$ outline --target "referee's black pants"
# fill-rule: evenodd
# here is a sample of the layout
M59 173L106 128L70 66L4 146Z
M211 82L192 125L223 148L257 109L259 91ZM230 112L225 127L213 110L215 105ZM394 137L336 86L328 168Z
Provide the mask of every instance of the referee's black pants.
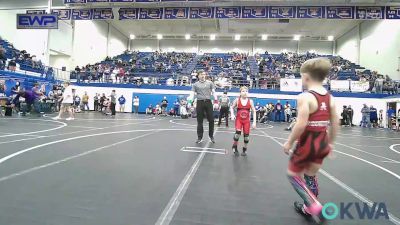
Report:
M197 131L198 139L202 139L204 130L203 127L203 121L205 115L209 123L209 137L213 139L214 130L214 126L213 107L211 101L212 100L197 100L196 113L197 111Z

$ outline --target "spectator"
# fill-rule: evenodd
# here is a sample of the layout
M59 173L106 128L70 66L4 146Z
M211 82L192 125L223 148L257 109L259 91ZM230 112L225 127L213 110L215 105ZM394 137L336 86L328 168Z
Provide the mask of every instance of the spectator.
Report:
M153 114L153 107L151 103L146 109L146 115L148 115Z
M353 121L354 111L351 106L350 104L347 108L348 114L349 124L350 126L354 126Z
M375 108L371 105L370 108L370 120L371 124L374 128L377 127L378 123L378 118L377 109Z
M349 116L349 112L347 108L347 106L343 106L342 115L341 113L342 117L342 121L341 125L346 126L350 126Z
M262 107L261 107L259 102L258 102L255 107L256 111L257 116L256 114L257 120L258 121L259 121L261 117L260 118L260 114Z
M9 61L8 66L8 70L12 72L15 72L16 70L17 65L15 59L13 59Z
M387 116L388 128L392 127L391 126L391 122L394 118L395 120L396 114L396 113L395 109L392 108L394 107L389 107L389 109L387 111Z
M383 76L379 75L377 79L375 81L375 87L376 93L382 93L383 89L383 83L384 81Z
M105 106L104 102L105 102L107 98L106 97L104 92L100 98L100 110L98 111L102 112L105 108Z
M124 96L122 94L118 99L118 100L120 107L120 112L125 112L125 106L126 100Z
M140 100L138 96L135 96L133 100L134 113L136 114L140 113L138 112L139 110Z
M87 111L91 110L89 108L89 103L88 105L89 99L89 95L88 97L87 92L85 92L85 93L82 97L83 110L86 111L87 109Z
M74 112L79 113L80 111L81 97L80 99L79 95L76 94L76 90L74 89L72 89L74 98L73 108Z
M180 114L180 103L178 98L174 103L174 109L175 115L173 116L179 116Z
M379 120L378 118L379 122L379 128L383 128L384 127L383 124L383 110L380 110L379 113Z
M94 97L94 111L98 111L99 109L99 99L100 97L98 93L96 93Z
M110 105L111 115L114 119L116 112L116 94L115 90L112 90L112 92L110 96Z
M222 96L219 99L220 106L219 115L218 126L222 125L221 124L221 121L222 117L225 117L226 128L227 127L229 126L229 114L230 100L228 96L227 97L227 92L224 92Z
M281 106L280 100L278 100L276 105L275 106L275 121L277 122L281 122L282 104Z
M161 102L161 113L164 115L166 115L167 105L168 107L168 101L166 97L167 96L164 96Z
M287 100L286 103L284 107L285 117L285 121L288 122L289 122L291 115L291 106Z
M364 104L362 110L361 109L362 116L362 120L360 126L365 127L370 127L370 109L366 106L368 105Z

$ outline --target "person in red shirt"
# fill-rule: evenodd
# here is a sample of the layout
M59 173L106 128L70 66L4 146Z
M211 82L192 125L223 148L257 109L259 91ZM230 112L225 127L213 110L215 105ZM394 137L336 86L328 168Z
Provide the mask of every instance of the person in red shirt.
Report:
M242 156L246 156L247 146L249 142L250 126L250 111L252 111L253 117L253 125L252 125L255 130L256 126L256 120L257 122L256 114L256 110L254 104L252 100L248 98L248 89L245 85L240 88L240 98L235 99L231 107L231 116L232 120L235 120L235 127L236 131L234 135L234 140L233 144L232 149L235 155L238 156L239 154L237 147L239 139L241 135L242 129L244 136L244 144L242 154ZM235 117L234 113L234 109L237 108L237 113Z
M297 212L307 217L311 217L318 223L323 221L324 219L321 213L323 207L318 199L319 189L316 175L321 167L324 159L331 153L333 142L339 129L339 121L333 97L329 93L322 85L323 81L328 75L331 68L331 65L328 59L320 58L315 58L306 61L301 67L300 72L302 77L302 81L307 91L298 96L298 108L297 121L293 128L288 140L283 147L286 154L291 153L287 172L290 183L303 200L304 204L295 201L294 206ZM290 150L297 139L297 144L294 150Z

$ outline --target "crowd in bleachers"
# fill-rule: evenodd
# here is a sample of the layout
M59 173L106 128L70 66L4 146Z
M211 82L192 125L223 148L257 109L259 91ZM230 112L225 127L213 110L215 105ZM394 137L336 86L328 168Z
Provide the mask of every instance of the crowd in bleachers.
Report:
M16 72L18 64L20 70L29 71L40 74L45 74L45 67L41 60L37 59L36 55L32 55L25 50L19 50L14 47L13 44L5 40L0 37L0 69L5 69Z
M266 86L263 80L273 84L279 85L279 78L300 78L300 68L303 62L309 59L319 57L324 57L329 58L332 64L332 68L329 76L326 81L329 86L330 80L348 80L369 82L369 92L381 93L385 92L391 94L397 94L400 87L399 83L394 81L387 75L382 75L375 71L371 71L342 58L341 56L323 55L319 55L313 52L308 52L305 54L301 54L286 52L279 54L270 54L267 52L264 54L256 54L255 56L259 70L259 86L262 87Z
M124 83L128 83L141 84L145 82L151 84L166 84L167 79L181 73L188 63L192 61L195 55L190 53L182 53L172 52L164 53L160 51L150 52L125 51L123 54L112 58L108 57L102 62L82 67L77 66L71 75L71 78L75 79L79 82L101 82Z

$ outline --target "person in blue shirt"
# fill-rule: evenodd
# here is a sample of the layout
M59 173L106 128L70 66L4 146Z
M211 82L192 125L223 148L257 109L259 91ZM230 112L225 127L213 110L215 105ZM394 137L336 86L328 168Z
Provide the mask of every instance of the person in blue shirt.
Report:
M118 101L120 105L120 112L125 112L125 104L126 100L124 96L122 94L118 99Z
M260 104L261 103L257 103L255 107L256 111L257 118L257 122L261 119L260 116L260 112L262 108Z
M179 110L180 106L179 100L177 99L174 103L174 112L175 112L174 116L179 116L180 114Z
M375 108L371 105L370 108L370 121L373 127L377 127L378 122L378 118L377 109Z

